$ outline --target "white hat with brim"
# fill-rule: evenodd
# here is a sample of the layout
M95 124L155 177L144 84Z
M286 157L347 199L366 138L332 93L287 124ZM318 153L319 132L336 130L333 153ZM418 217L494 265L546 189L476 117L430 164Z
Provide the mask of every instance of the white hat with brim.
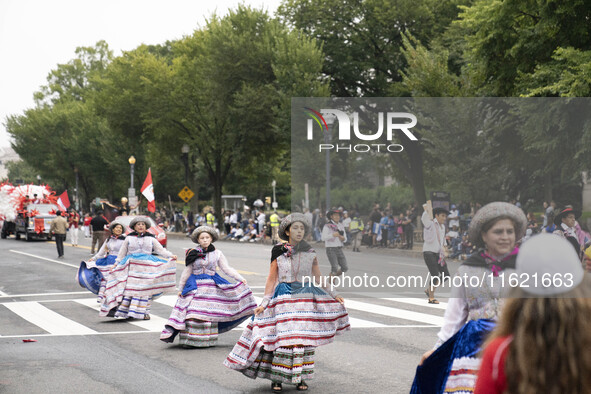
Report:
M525 234L527 223L527 219L522 209L515 206L515 205L504 202L492 202L479 209L474 216L469 225L468 233L470 241L480 247L484 246L481 235L483 227L490 221L500 217L509 217L514 222L516 231L516 241L520 240Z
M129 227L133 230L135 230L135 225L140 222L144 222L146 226L146 230L150 228L151 227L151 223L149 218L146 216L136 216L136 217L132 219L129 225Z
M300 222L304 224L305 230L305 235L310 234L311 230L311 224L308 219L304 214L300 213L293 213L283 218L279 226L278 232L278 236L283 240L288 241L290 237L285 233L291 225L295 222Z
M217 231L212 227L211 226L207 226L203 225L205 226L200 226L195 229L192 233L190 237L191 239L194 243L198 243L198 239L200 235L201 234L205 232L211 235L212 239L212 243L216 241L217 241L218 237Z

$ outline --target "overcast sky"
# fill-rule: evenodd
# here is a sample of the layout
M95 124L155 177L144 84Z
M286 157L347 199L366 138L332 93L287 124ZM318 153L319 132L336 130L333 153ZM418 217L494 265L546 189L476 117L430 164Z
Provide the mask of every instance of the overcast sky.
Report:
M34 106L33 93L45 84L48 73L59 64L66 63L75 57L75 48L81 46L93 46L98 40L105 40L116 56L123 50L131 50L142 44L156 44L190 35L195 29L204 25L213 12L222 16L242 2L257 9L262 7L273 15L281 0L166 0L104 0L100 1L78 0L0 0L0 146L10 146L10 140L5 128L6 116L13 114L22 114L24 110Z

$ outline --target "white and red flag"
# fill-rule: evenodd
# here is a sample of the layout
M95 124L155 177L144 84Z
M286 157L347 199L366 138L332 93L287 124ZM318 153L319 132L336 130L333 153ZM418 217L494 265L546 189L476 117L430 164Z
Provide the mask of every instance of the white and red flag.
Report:
M149 169L147 176L145 180L141 189L141 193L145 196L148 202L148 211L151 212L155 212L155 202L153 186L152 178L151 173L151 169Z
M57 202L58 206L62 209L60 210L66 211L68 207L69 209L70 203L67 193L67 190L66 190L58 197Z

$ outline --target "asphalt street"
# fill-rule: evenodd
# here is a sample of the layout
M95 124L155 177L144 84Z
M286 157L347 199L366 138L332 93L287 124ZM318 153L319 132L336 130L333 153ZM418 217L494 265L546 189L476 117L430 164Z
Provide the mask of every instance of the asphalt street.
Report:
M98 317L96 296L77 285L75 275L80 262L90 256L90 241L82 237L78 247L73 247L66 241L65 259L58 259L54 242L39 241L28 242L11 239L0 240L0 393L157 393L175 391L198 393L242 392L247 393L270 392L270 383L266 380L252 380L223 366L223 361L240 336L241 328L220 335L217 347L204 349L186 349L159 341L159 334L177 298L173 295L163 296L153 303L150 321L118 320ZM444 313L446 292L437 293L441 305L429 305L421 288L407 288L370 290L366 288L339 288L350 314L352 330L337 337L333 344L317 348L315 378L310 383L310 393L408 393L417 364L422 353L433 346ZM375 276L382 282L387 274L399 277L425 275L427 270L421 258L397 256L387 251L364 250L360 253L345 252L352 277ZM256 297L262 297L270 259L271 245L230 242L219 242L215 245L224 252L230 264L246 278ZM177 280L182 270L184 250L193 245L188 238L170 238L169 250L178 255ZM327 274L330 270L324 249L319 247L318 252L322 272ZM293 386L285 386L284 391L296 391ZM453 263L449 270L454 273L457 265Z

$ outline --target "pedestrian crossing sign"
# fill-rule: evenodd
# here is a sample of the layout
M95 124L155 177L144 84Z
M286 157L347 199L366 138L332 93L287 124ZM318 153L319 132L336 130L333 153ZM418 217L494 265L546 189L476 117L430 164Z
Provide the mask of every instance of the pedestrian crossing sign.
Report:
M194 196L194 192L186 186L178 193L178 194L180 198L187 202Z

